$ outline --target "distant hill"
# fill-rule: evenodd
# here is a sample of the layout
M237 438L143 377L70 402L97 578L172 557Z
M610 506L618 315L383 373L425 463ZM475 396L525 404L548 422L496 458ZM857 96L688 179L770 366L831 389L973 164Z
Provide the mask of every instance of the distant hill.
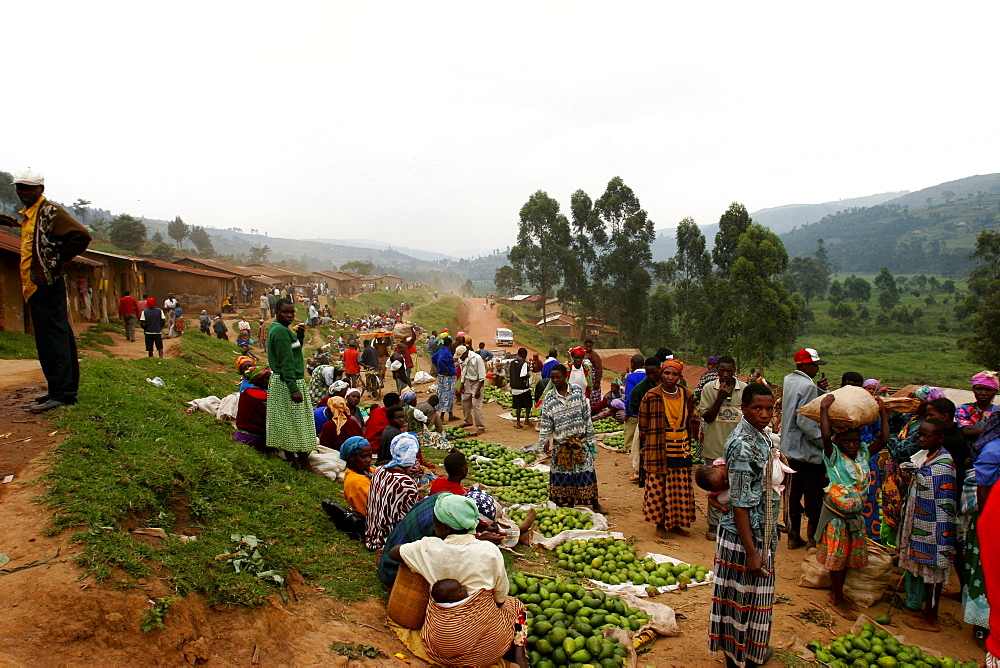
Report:
M774 232L779 234L799 226L815 222L830 214L834 214L845 209L873 206L908 195L910 191L897 191L884 193L817 204L793 204L759 210L750 214L753 220L766 226Z
M780 235L790 256L808 255L814 252L818 238L824 239L830 257L842 272L876 272L884 265L895 273L937 273L942 275L959 276L967 274L973 265L968 257L980 230L1000 228L1000 173L951 181L910 193L876 206L847 209Z
M367 249L388 250L394 250L411 257L420 260L432 261L443 260L457 260L458 258L454 256L432 251L426 251L370 239L335 239L319 238L311 241L315 241L335 245L358 247Z

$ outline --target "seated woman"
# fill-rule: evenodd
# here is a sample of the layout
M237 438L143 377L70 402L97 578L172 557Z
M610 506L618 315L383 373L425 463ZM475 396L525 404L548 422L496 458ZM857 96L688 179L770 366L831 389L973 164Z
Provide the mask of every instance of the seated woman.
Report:
M364 430L354 417L350 415L350 410L344 397L334 396L328 400L328 407L330 411L330 417L322 426L319 436L319 444L339 451L342 444L349 438L363 435Z
M377 468L372 477L367 504L367 518L365 544L369 550L380 550L389 534L419 500L419 491L416 483L409 470L416 464L419 445L417 438L412 433L404 432L394 438L390 446L391 459L385 466Z
M441 492L433 505L433 521L436 535L391 548L390 557L400 560L430 583L436 583L442 580L456 580L470 595L456 603L443 605L432 599L428 604L421 638L430 659L444 665L488 666L505 657L522 666L528 666L524 649L526 637L524 631L525 607L517 598L508 596L509 583L501 550L490 542L478 540L472 533L479 523L479 510L475 502L468 497Z
M606 407L592 414L592 420L595 421L601 419L614 419L620 423L624 423L627 417L625 410L624 400L619 399L612 399ZM603 399L597 406L601 405L604 401Z
M367 505L371 484L371 477L375 470L371 467L372 457L370 445L361 435L347 438L340 447L341 458L346 462L347 466L343 487L345 499L352 508L362 516L367 516Z
M249 382L250 387L240 393L239 398L236 419L236 430L233 436L233 440L246 444L263 453L273 456L277 456L277 450L266 447L266 405L268 393L268 388L271 372L267 367L250 367L245 373L245 380Z

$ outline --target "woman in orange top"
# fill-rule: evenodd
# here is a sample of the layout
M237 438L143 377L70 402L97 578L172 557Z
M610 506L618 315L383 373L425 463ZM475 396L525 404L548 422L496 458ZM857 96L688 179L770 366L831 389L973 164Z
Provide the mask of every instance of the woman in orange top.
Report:
M696 505L692 485L690 439L688 424L695 409L695 399L692 392L679 384L682 376L683 362L670 358L661 365L661 384L647 392L641 401L638 415L642 468L645 474L643 513L646 521L655 524L658 536L667 537L671 532L684 536L690 535L686 528L694 522Z
M371 466L372 458L371 448L367 440L360 436L355 436L346 440L341 446L341 456L347 464L347 468L344 481L344 496L349 505L357 512L363 516L367 516L367 502L373 470Z

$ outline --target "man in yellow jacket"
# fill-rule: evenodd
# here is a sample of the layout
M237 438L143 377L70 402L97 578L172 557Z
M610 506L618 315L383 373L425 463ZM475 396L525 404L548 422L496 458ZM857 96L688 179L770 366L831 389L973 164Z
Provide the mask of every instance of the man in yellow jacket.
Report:
M22 221L0 214L0 223L21 229L21 251L20 268L23 296L29 308L40 363L48 385L48 392L35 400L32 412L41 413L64 405L76 403L79 383L79 368L75 338L68 319L66 287L62 273L63 265L88 247L91 239L89 232L62 208L44 197L44 177L31 169L16 174L13 184L24 207L19 212L23 217Z

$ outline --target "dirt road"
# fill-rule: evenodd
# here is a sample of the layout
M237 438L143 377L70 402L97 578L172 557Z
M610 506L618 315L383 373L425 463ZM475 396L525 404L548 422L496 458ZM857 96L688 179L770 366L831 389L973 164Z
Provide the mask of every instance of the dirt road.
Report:
M477 348L480 342L485 342L487 348L491 350L498 349L495 340L496 328L509 328L509 325L500 319L498 313L498 308L483 308L485 299L479 298L470 298L465 300L467 321L462 323L462 330L472 337ZM514 354L522 346L528 348L529 357L536 352L515 339L514 344L504 349Z

